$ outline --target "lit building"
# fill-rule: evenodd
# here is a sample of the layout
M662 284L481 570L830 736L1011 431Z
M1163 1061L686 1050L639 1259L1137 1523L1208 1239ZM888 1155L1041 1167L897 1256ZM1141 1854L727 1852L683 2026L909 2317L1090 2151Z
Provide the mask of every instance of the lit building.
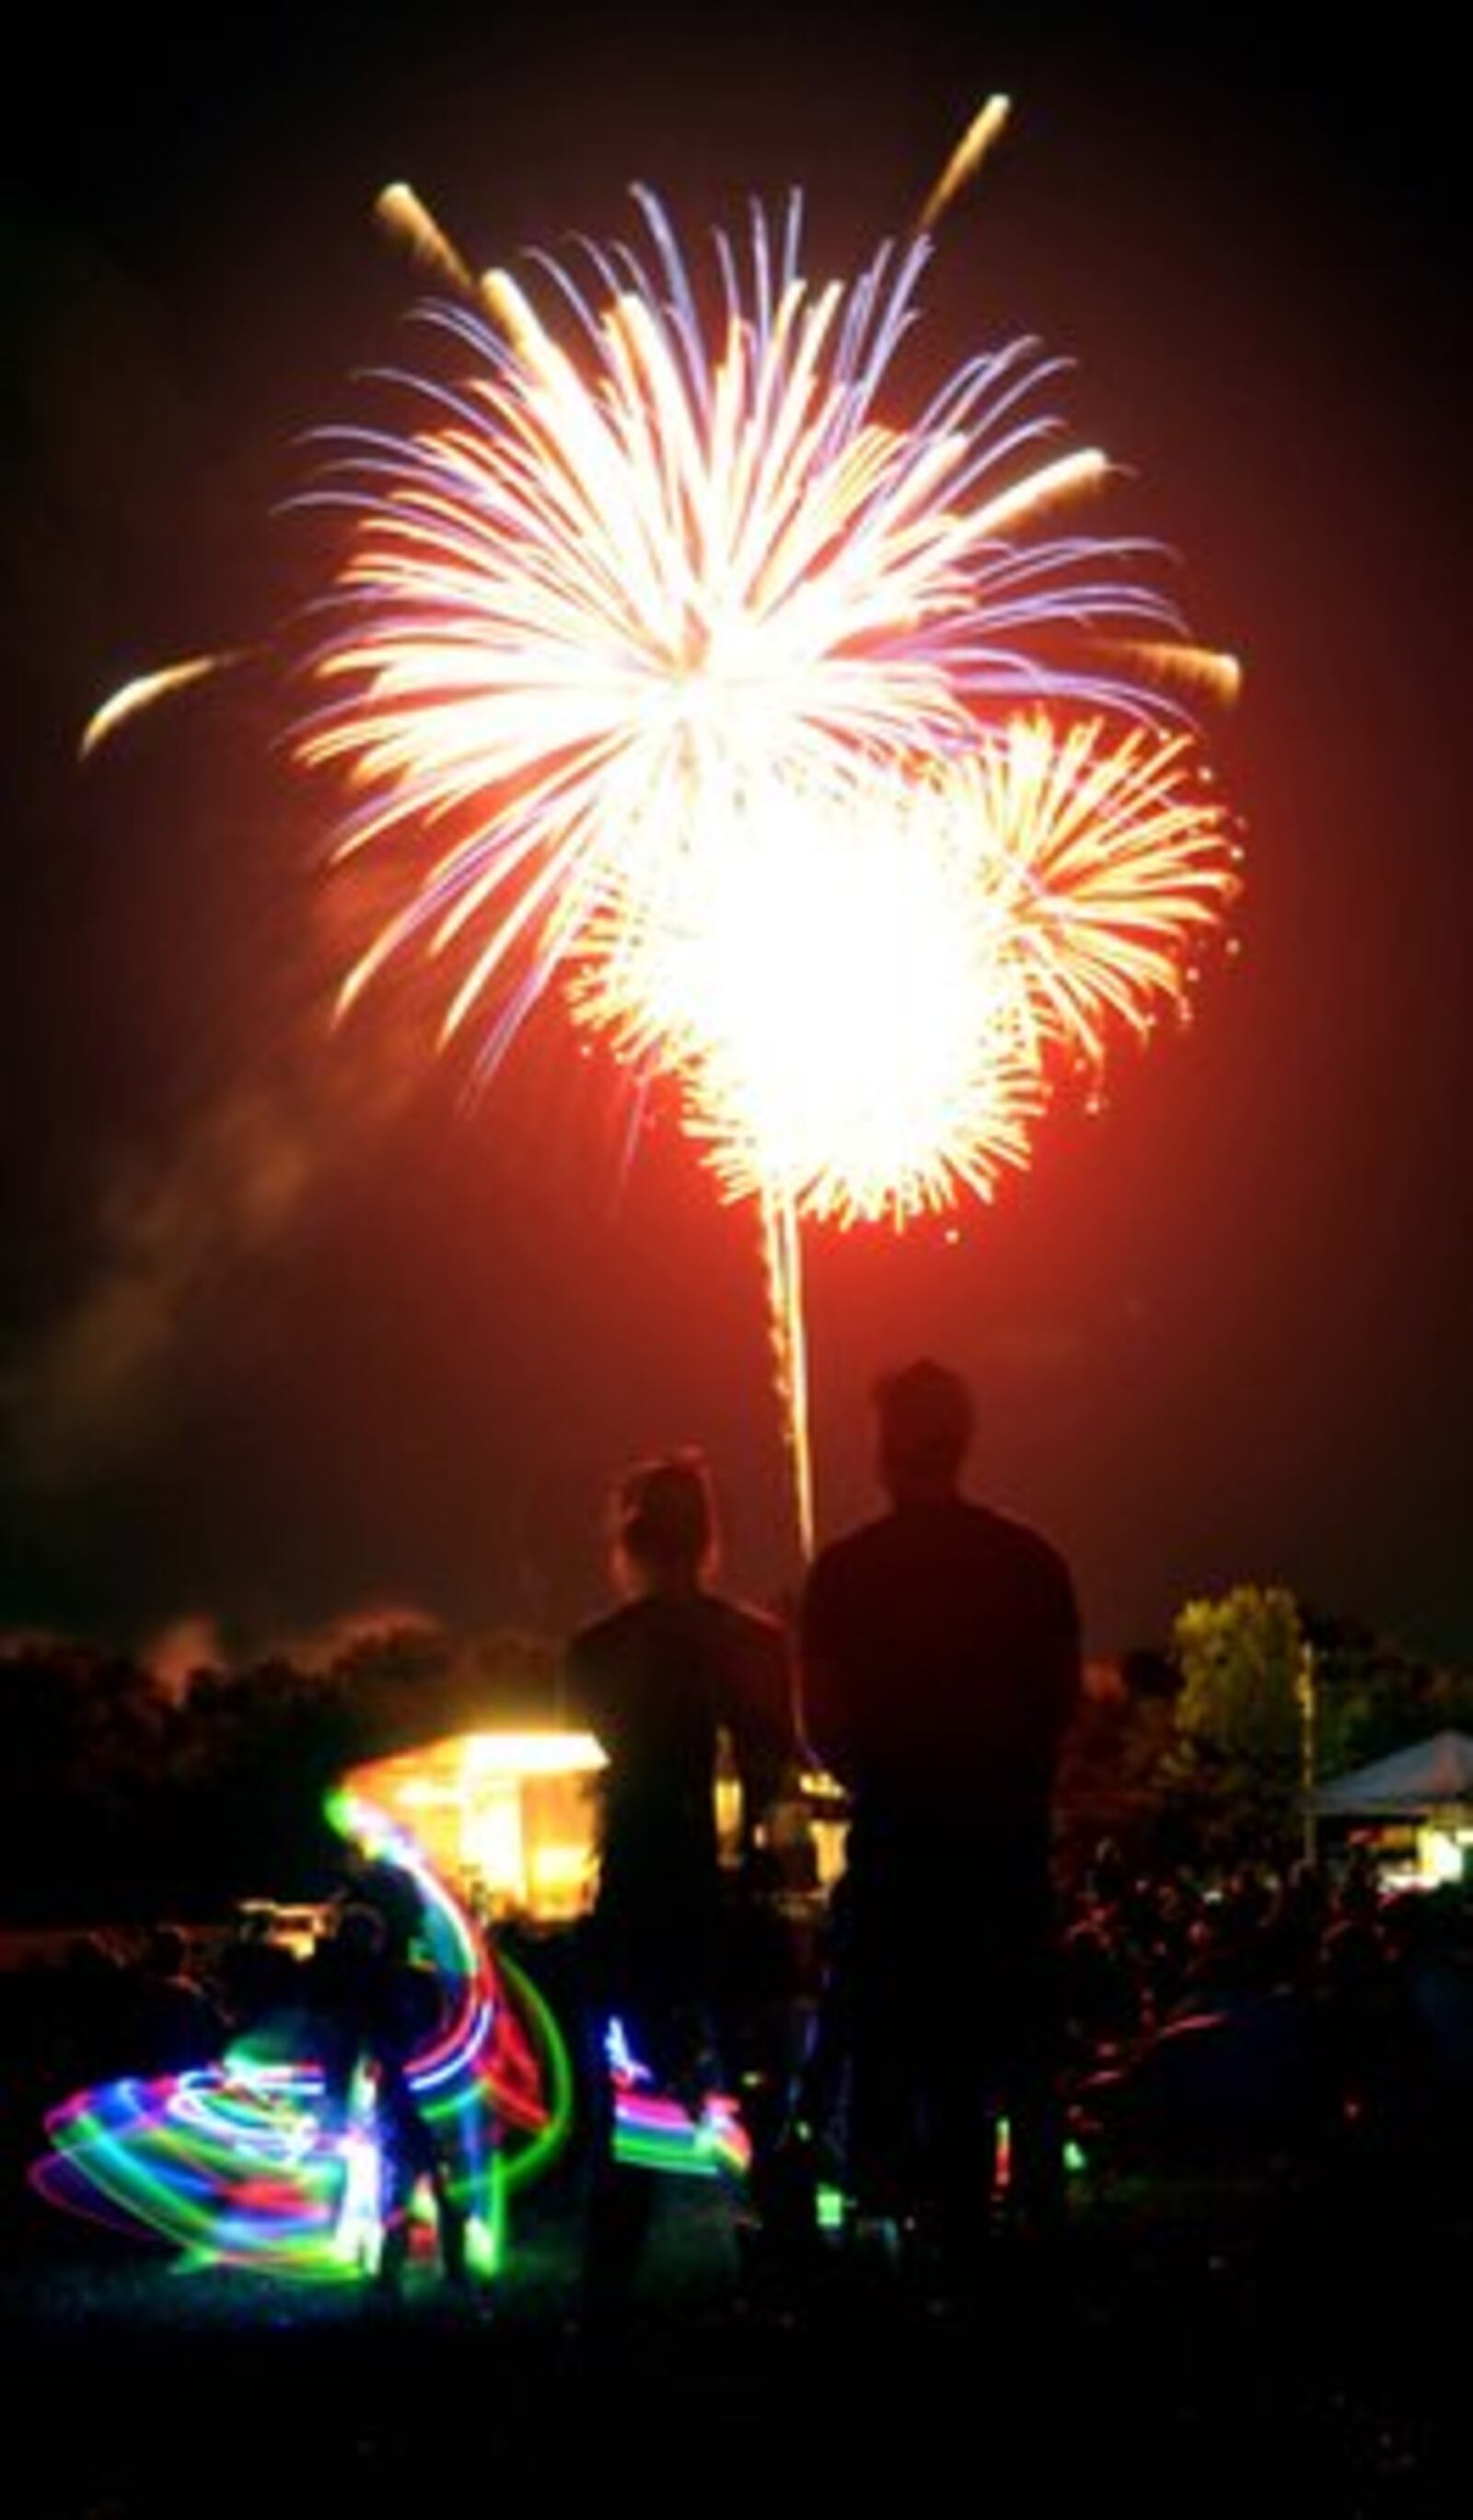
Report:
M598 1862L598 1776L608 1761L594 1734L549 1728L473 1732L364 1764L344 1779L348 1789L405 1825L438 1871L491 1920L514 1916L547 1924L571 1921L588 1911L596 1889ZM770 1842L786 1879L801 1891L828 1890L841 1869L849 1807L839 1788L823 1776L805 1775L794 1798L769 1816ZM723 1863L737 1862L742 1834L741 1789L725 1739L713 1788L718 1841Z
M540 1922L568 1921L587 1911L597 1878L597 1776L608 1761L591 1733L550 1730L464 1733L356 1768L345 1780L347 1787L409 1829L438 1872L464 1888L483 1912L494 1918L517 1914Z

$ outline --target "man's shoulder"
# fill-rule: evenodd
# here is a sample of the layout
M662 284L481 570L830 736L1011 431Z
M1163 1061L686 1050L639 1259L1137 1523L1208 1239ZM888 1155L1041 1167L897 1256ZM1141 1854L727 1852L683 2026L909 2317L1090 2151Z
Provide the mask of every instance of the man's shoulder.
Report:
M866 1633L873 1621L940 1615L939 1605L948 1603L968 1622L984 1614L991 1622L1009 1618L1067 1636L1079 1627L1073 1576L1061 1552L1033 1525L973 1500L958 1498L938 1506L897 1509L833 1543L815 1558L804 1596L802 1625L807 1648L816 1649L830 1635Z
M999 1509L968 1500L963 1502L966 1513L987 1536L988 1544L1067 1583L1072 1581L1067 1561L1059 1548L1034 1524Z
M814 1557L808 1581L940 1545L1032 1563L1069 1580L1069 1568L1060 1549L1033 1524L974 1499L958 1497L938 1505L894 1509L826 1545Z
M833 1539L816 1552L808 1567L806 1581L810 1587L814 1581L855 1563L860 1563L877 1552L883 1552L890 1544L891 1529L896 1519L895 1514L887 1513Z

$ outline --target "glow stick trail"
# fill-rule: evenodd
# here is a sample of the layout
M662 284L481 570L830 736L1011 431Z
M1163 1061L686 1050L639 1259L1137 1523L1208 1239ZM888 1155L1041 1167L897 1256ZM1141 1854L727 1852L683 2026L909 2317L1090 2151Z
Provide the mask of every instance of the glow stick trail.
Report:
M734 2097L708 2091L697 2115L681 2101L653 2088L653 2075L631 2050L623 2022L616 2015L606 2026L605 2055L613 2098L615 2158L622 2165L664 2174L742 2182L751 2168L752 2144Z
M382 2239L380 2164L368 2115L350 2104L345 2127L335 2125L319 2058L268 2059L246 2045L217 2064L173 2076L130 2078L78 2094L47 2116L52 2152L31 2172L32 2183L51 2203L176 2244L195 2265L224 2262L305 2280L355 2279L373 2271ZM445 1998L441 2025L407 2061L405 2077L416 2107L433 2130L456 2211L464 2218L471 2270L488 2275L499 2264L507 2196L549 2165L569 2132L573 2080L566 2047L547 2009L520 1973L493 1959L469 1918L409 1837L365 1802L342 1795L329 1808L336 1824L368 1852L402 1868L421 1894L423 1933Z

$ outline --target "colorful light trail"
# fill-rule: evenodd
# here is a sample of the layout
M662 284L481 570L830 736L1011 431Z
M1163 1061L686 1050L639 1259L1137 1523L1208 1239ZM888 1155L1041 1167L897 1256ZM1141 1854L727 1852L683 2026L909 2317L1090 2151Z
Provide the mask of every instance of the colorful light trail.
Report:
M47 2116L51 2152L32 2172L33 2184L53 2203L174 2244L195 2264L225 2263L307 2280L355 2279L375 2271L382 2242L381 2184L372 2110L356 2095L343 2124L331 2106L320 2058L270 2058L246 2044L217 2064L174 2076L123 2080L78 2094ZM332 1807L338 1826L365 1851L404 1871L420 1893L423 1938L444 1993L442 2023L406 2063L406 2081L444 2164L447 2188L465 2225L468 2265L485 2276L501 2262L508 2198L549 2165L569 2133L573 2082L566 2046L545 2004L520 1971L492 1958L465 1911L403 1833L363 1801L339 1796Z

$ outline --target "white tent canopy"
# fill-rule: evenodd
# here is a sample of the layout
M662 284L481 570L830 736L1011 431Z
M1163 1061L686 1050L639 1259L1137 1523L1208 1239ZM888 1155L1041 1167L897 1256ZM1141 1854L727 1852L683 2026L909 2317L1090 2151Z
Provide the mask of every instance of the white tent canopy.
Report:
M1312 1808L1321 1816L1356 1815L1419 1818L1457 1804L1473 1805L1473 1736L1446 1730L1425 1740L1335 1779L1316 1790Z

